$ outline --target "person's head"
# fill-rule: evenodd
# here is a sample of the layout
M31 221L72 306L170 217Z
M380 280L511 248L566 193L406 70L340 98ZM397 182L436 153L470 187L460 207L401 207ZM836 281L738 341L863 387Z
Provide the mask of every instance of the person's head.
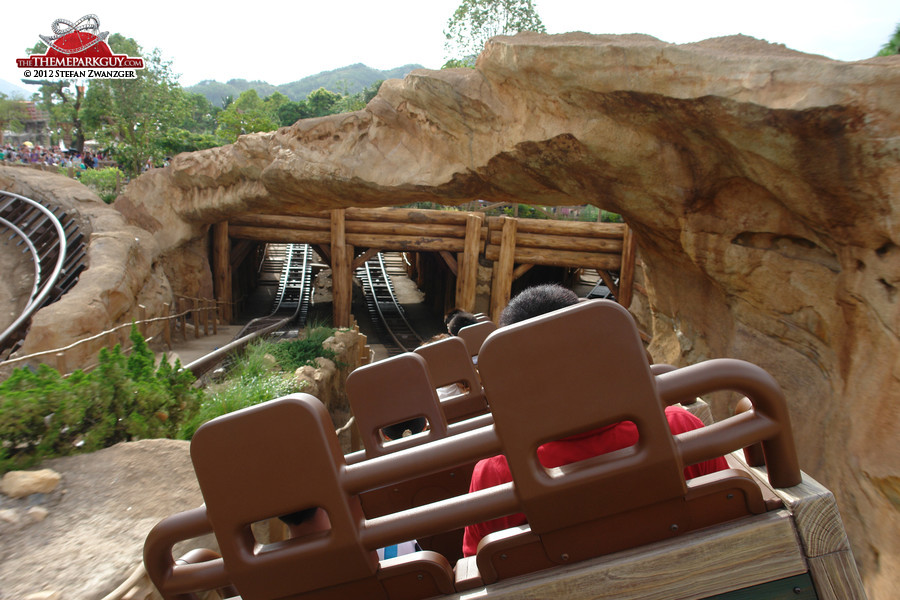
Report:
M476 324L478 321L474 314L459 310L447 322L447 328L449 333L454 336L459 334L459 330L467 326Z
M499 321L499 326L506 326L550 312L573 305L579 302L579 297L571 290L561 285L552 283L538 285L527 288L513 298L502 312Z
M409 435L413 435L424 431L428 421L423 417L419 417L391 425L381 429L383 436L389 440L396 440Z

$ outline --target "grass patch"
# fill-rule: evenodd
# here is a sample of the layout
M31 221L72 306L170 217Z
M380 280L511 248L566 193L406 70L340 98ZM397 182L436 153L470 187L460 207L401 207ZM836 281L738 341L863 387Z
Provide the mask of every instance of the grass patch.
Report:
M277 342L258 340L248 345L232 367L224 380L208 390L206 398L193 418L186 421L179 434L181 439L190 439L200 425L216 417L289 394L304 391L293 375L296 369L305 365L315 365L316 357L335 358L335 353L322 347L322 343L333 334L334 329L323 327L311 327L304 338L289 341Z

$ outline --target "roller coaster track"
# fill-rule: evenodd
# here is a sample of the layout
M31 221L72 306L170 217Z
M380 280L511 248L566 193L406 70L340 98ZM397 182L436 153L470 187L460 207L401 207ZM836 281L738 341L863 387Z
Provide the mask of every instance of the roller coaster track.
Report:
M406 318L404 310L397 300L383 254L379 252L376 256L365 262L356 272L362 283L368 309L377 333L386 347L389 355L394 355L413 350L424 342Z
M29 254L34 270L33 286L26 305L15 320L0 335L0 360L5 359L21 345L33 314L39 309L56 301L77 282L81 272L85 267L85 242L76 222L58 207L52 207L10 192L0 191L0 235L7 246L12 245L21 249L22 254Z
M311 301L312 285L313 251L307 244L270 244L266 250L266 257L260 265L260 272L278 272L277 287L270 315L253 319L244 326L229 344L187 365L185 367L198 377L225 360L229 354L241 348L254 339L267 335L277 337L305 326Z

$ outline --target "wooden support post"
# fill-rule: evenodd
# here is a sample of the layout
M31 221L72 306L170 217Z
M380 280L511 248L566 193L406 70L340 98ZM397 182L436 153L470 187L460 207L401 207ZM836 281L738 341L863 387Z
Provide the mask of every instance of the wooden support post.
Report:
M502 217L502 232L499 256L494 265L490 307L490 317L494 322L498 322L502 311L508 303L510 298L513 279L514 261L516 242L517 219Z
M352 297L352 275L351 266L353 255L353 249L346 244L345 216L345 209L336 209L331 211L331 252L332 274L333 310L333 327L344 328L350 325Z
M138 329L142 337L147 338L147 327L146 323L147 313L146 306L139 304L138 307L139 310Z
M196 297L193 299L192 318L195 334L195 338L200 338L199 312L199 301Z
M467 217L464 251L462 256L462 260L457 277L456 306L471 313L475 307L478 265L478 260L481 248L481 232L484 215L471 212Z
M213 269L214 285L216 298L222 302L224 310L223 318L225 322L231 323L233 319L232 304L232 285L229 228L228 221L213 224Z
M210 301L210 310L212 310L212 314L213 334L217 336L218 332L217 327L219 319L219 303L214 299Z
M165 344L169 351L173 350L172 349L171 328L171 308L169 304L165 302L164 307L164 313L167 317L164 322L164 326L163 335Z
M209 336L209 303L207 299L202 299L202 318L204 333L205 336Z
M632 298L632 290L634 278L635 259L636 251L636 241L631 228L626 226L624 234L619 286L619 290L620 294L617 298L619 303L626 308L629 308Z
M177 312L180 316L179 318L181 327L182 339L183 342L186 342L187 338L186 333L186 323L187 321L184 308L184 303L182 298L179 298L177 304L178 307Z
M65 352L57 352L55 356L56 360L56 368L58 372L62 375L66 375L68 371L67 372L67 368L66 357Z

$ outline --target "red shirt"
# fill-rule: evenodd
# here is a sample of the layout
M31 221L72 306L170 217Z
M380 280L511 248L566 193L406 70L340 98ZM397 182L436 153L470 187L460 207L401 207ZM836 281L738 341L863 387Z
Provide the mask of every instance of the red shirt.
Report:
M538 448L537 454L540 462L546 468L557 467L635 445L639 438L637 428L632 422L626 421L560 440L544 444ZM474 468L469 491L471 492L510 482L512 478L505 455L498 455L478 462ZM464 556L474 555L481 539L490 533L526 523L525 514L519 513L468 526L464 532L463 548ZM702 421L681 407L670 406L664 409L672 435L704 427ZM714 459L685 467L684 476L689 479L728 468L724 457Z

